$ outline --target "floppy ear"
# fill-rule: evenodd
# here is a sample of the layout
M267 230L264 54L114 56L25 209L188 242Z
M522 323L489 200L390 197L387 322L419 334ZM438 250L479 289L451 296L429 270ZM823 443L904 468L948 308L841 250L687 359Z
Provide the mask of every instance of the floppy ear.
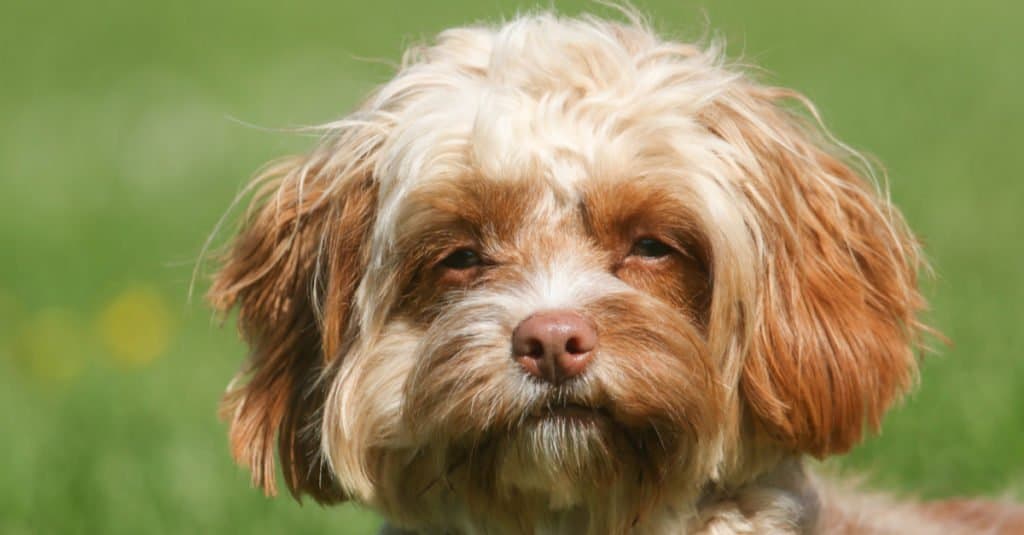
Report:
M320 411L325 395L322 373L345 352L353 294L365 268L365 242L372 223L376 192L365 166L350 165L342 169L330 168L331 151L323 148L310 156L284 161L268 169L254 184L260 186L246 222L223 261L207 297L216 309L225 313L238 305L238 328L251 350L246 364L227 390L221 405L222 417L229 421L232 453L237 462L250 468L254 484L262 487L269 496L276 493L274 453L275 436L286 485L297 499L305 492L321 502L345 500L320 456Z
M754 208L754 229L762 258L755 287L756 304L747 316L750 339L740 378L740 392L759 427L789 448L819 456L843 452L859 441L865 427L876 430L887 407L914 382L917 368L915 352L924 328L915 317L925 304L917 288L917 272L922 266L919 247L897 211L845 162L827 151L827 134L784 110L780 101L797 101L814 111L802 96L782 89L747 86L743 95L724 103L715 112L713 131L746 157L739 162L746 176L745 194Z

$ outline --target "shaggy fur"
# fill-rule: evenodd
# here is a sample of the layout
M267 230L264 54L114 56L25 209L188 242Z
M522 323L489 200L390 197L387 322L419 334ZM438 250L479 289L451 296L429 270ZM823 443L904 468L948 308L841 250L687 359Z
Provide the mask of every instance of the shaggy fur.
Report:
M885 411L914 382L923 303L916 276L923 267L919 247L898 212L859 170L859 158L793 109L817 118L809 102L793 91L763 85L722 59L719 46L700 47L661 40L635 15L626 23L538 14L497 26L445 30L432 45L409 50L397 74L348 117L323 126L324 140L310 154L273 165L257 180L258 198L214 281L209 298L221 312L238 307L240 331L253 350L246 366L229 388L223 403L235 459L252 470L254 484L275 493L275 447L290 491L323 502L356 501L377 510L398 528L424 533L954 533L1024 529L1024 515L1009 506L957 502L923 505L837 490L804 471L802 457L844 453L879 424ZM585 373L560 385L538 381L515 362L509 338L523 319L545 310L571 310L593 325L600 339Z

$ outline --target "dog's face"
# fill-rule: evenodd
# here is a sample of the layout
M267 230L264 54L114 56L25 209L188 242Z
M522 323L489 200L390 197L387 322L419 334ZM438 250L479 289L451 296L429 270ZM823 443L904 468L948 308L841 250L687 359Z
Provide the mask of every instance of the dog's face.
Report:
M915 372L918 249L897 212L823 142L823 136L785 110L780 101L803 99L787 90L765 87L722 65L716 52L659 40L641 26L539 15L496 29L474 28L444 32L436 45L409 53L399 74L349 117L327 126L327 137L313 153L269 169L255 209L215 281L211 297L222 310L238 304L240 326L253 351L245 379L231 387L225 401L236 458L253 468L255 480L272 491L275 438L290 489L326 500L357 498L415 525L440 499L476 513L542 506L560 510L610 500L630 518L665 493L695 497L708 482L755 477L767 460L804 452L820 456L847 450L910 382Z
M489 177L474 173L448 180L427 180L397 201L395 225L383 234L394 238L393 249L370 261L381 265L362 287L369 323L381 325L342 367L353 374L336 380L324 415L343 424L323 428L339 472L351 473L354 467L342 468L352 436L344 432L346 422L355 427L370 417L374 434L393 437L387 446L437 453L445 462L423 476L436 478L451 470L464 468L482 479L534 490L569 484L567 501L579 487L640 471L652 478L675 462L689 470L707 467L699 446L715 442L723 395L722 380L705 341L710 285L705 249L683 191L672 186L672 178L658 176L619 178L620 169L605 167L614 174L606 179L588 178L577 184L557 184L545 176Z

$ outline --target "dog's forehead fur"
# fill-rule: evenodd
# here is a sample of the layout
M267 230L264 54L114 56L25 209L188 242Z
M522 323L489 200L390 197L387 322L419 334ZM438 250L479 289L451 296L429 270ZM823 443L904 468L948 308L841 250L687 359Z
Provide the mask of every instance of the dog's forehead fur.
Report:
M451 30L441 35L437 44L406 59L414 63L388 84L370 101L367 109L385 111L393 123L374 174L381 185L381 205L386 208L419 182L473 172L485 179L498 180L540 176L566 190L575 182L592 177L594 169L621 168L639 156L683 149L678 143L688 139L687 145L698 145L707 130L697 123L699 111L737 76L719 67L718 52L654 40L649 34L607 23L591 24L538 18L521 20L497 30L482 28Z

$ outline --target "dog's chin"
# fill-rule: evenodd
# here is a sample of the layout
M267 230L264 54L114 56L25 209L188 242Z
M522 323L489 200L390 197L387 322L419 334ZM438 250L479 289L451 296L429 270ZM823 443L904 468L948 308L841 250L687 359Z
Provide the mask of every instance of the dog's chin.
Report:
M528 414L506 439L498 459L497 476L501 485L519 493L541 496L553 508L570 508L587 502L598 489L604 489L624 478L635 478L640 464L645 462L638 436L615 419L609 409L574 403L560 403L546 405Z
M605 409L569 403L552 406L547 406L529 415L512 438L513 450L524 464L531 462L542 465L538 468L575 479L590 476L593 467L609 465L609 459L604 459L627 444L617 444L617 425Z
M594 485L607 483L619 471L618 466L623 459L614 456L614 424L606 415L597 410L579 406L563 406L530 416L514 431L505 444L499 457L498 480L502 486L529 495L540 495L557 508L571 507L583 501L586 490Z

